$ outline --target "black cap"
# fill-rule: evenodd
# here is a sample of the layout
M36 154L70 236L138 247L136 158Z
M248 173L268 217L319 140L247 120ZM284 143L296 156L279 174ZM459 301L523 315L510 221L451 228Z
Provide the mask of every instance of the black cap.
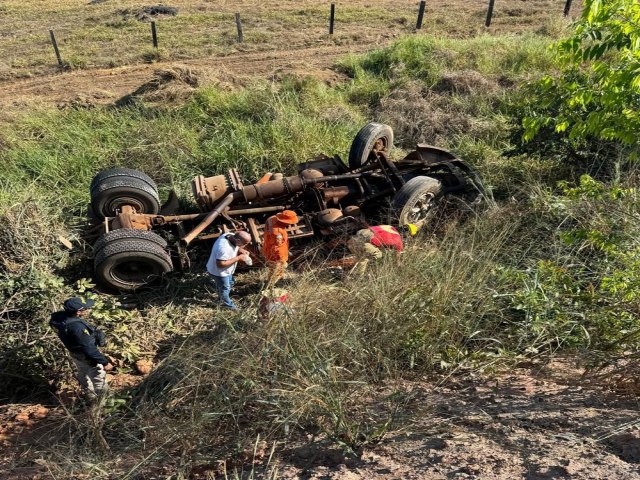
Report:
M95 301L89 298L85 299L78 297L74 297L67 299L64 303L64 309L68 311L76 312L80 310L92 308L95 304Z

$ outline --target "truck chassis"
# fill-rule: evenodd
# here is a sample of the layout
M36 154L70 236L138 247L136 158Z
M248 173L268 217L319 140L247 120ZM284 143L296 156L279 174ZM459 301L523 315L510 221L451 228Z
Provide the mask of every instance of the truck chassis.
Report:
M466 205L480 204L486 195L479 177L469 165L449 151L429 145L420 144L401 160L391 161L389 152L393 144L393 131L388 125L369 123L359 131L352 143L347 165L337 155L330 157L322 154L309 161L299 164L297 174L288 176L278 173L268 173L256 182L247 184L235 168L224 174L210 177L198 176L192 180L193 194L200 213L176 214L177 198L173 193L165 204L161 206L155 182L143 172L125 168L114 168L98 172L91 184L90 219L94 226L94 266L97 279L102 284L114 290L133 291L151 283L169 272L186 268L189 264L188 247L194 242L214 239L225 233L240 230L249 231L255 247L261 245L266 218L285 209L294 210L301 220L287 228L291 241L330 236L342 232L347 221L359 218L401 225L412 223L420 227L432 220L438 204L444 199L452 197L463 200Z

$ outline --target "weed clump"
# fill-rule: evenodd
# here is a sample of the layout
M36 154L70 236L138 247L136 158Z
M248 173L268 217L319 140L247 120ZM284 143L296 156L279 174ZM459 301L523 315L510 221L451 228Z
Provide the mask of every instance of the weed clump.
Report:
M454 144L457 137L468 136L479 138L488 138L499 133L501 124L495 122L495 118L483 117L487 113L479 111L488 106L482 102L496 102L495 97L467 96L451 93L442 93L426 88L418 82L410 82L392 91L379 100L374 116L384 123L393 125L400 146L406 149L413 148L419 143L447 146Z
M152 80L148 81L133 92L116 101L116 106L120 107L138 101L145 101L148 103L158 102L157 103L171 104L180 101L184 102L201 83L202 74L186 66L176 65L170 68L159 69L154 72Z
M155 6L147 6L139 8L131 8L121 9L117 11L117 14L121 16L125 21L131 18L134 18L141 22L146 22L164 16L178 16L178 9L174 7L162 5L157 5Z
M440 92L454 94L460 94L477 96L478 95L495 95L500 89L498 82L491 78L484 76L478 72L471 70L459 72L448 72L443 74L433 88L436 92Z

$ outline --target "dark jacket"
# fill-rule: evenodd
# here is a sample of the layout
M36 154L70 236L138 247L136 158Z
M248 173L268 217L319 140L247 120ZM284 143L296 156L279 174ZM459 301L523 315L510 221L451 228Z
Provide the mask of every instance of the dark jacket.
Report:
M83 354L89 363L106 365L110 362L97 348L95 335L94 337L95 328L91 326L71 312L63 311L52 313L50 321L50 326L54 328L62 342L70 352Z

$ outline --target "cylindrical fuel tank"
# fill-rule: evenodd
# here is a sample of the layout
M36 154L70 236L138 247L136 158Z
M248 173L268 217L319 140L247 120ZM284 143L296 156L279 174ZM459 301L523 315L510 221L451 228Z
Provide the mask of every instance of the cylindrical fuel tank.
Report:
M260 184L256 184L247 186L242 189L242 194L246 202L250 202L265 199L275 198L285 194L290 194L300 192L306 187L300 177L296 176L292 176L277 180L273 180Z

